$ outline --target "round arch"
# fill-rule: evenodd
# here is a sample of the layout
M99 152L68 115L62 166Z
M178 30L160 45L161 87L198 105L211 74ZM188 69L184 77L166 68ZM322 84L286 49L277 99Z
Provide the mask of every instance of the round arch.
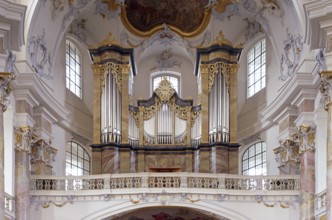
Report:
M180 201L175 202L168 202L166 206L162 204L159 202L147 202L136 204L131 203L133 202L127 202L101 210L91 215L85 217L84 220L91 220L102 219L113 216L118 215L121 213L125 213L136 210L144 208L163 207L173 207L193 209L199 212L200 211L208 212L217 216L227 218L234 220L250 220L250 218L245 216L234 210L229 209L221 206L214 203L210 203L205 201L201 201L193 203L186 202Z

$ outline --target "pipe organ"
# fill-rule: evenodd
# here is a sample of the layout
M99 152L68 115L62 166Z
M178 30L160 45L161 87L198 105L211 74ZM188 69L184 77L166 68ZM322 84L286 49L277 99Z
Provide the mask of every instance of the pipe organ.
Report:
M133 48L126 48L119 46L110 35L109 38L95 48L90 49L90 54L94 63L92 67L94 72L94 137L92 146L93 154L92 161L94 174L157 171L209 172L218 173L237 173L237 164L230 161L237 161L238 144L236 142L237 110L237 62L242 49L232 47L229 41L216 42L205 48L197 48L196 75L197 83L199 94L192 94L199 98L195 106L192 99L181 99L167 78L163 78L149 99L139 99L136 104L129 102L132 92L132 88L136 72L133 52Z

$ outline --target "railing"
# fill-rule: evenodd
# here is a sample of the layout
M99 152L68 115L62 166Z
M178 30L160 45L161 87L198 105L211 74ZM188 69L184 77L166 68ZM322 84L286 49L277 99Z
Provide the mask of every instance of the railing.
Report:
M75 177L73 176L60 177L56 176L32 176L30 188L32 190L51 190L78 191L91 190L114 189L126 189L151 188L166 188L199 189L211 190L222 189L231 191L235 190L240 191L296 191L300 189L299 182L299 176L248 176L224 174L187 173L131 173L127 174L115 174L95 175Z
M11 217L14 218L15 218L15 201L14 197L9 195L6 192L5 194L5 211L6 215Z
M325 213L326 211L326 190L325 190L321 192L317 194L316 193L315 200L315 216L317 216L317 217Z

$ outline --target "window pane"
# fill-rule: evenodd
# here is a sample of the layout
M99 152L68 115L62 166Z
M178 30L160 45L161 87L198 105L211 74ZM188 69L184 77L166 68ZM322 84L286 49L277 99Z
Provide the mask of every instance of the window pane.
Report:
M74 142L70 142L67 144L66 161L66 175L75 175L73 176L80 175L84 175L82 174L88 175L90 170L90 159L87 153L83 147L78 144Z
M252 47L248 53L248 61L247 59L248 66L248 70L247 87L248 91L247 94L248 98L250 97L265 87L265 65L266 57L265 46L265 39L263 39L263 40L259 42L253 47ZM254 78L251 77L254 72ZM252 85L254 85L254 88L252 88Z
M242 159L242 174L245 175L266 175L266 145L264 142L260 142L250 146L244 153Z
M81 97L81 58L79 52L76 48L71 42L67 40L66 43L66 77L67 75L66 82L66 86L68 89L79 97Z

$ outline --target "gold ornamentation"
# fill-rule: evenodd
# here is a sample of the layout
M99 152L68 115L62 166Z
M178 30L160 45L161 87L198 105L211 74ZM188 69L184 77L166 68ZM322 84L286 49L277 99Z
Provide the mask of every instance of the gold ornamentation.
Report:
M230 74L237 74L238 64L228 64L221 62L216 62L218 63L210 64L209 67L209 79L208 77L209 83L208 88L210 93L212 86L213 88L215 76L220 72L224 75L225 79L226 87L227 85L229 91L230 87Z
M151 118L156 115L156 111L157 113L160 109L162 105L162 103L159 97L156 97L155 100L155 104L148 107L144 107L143 112L143 118L144 122L146 120L152 119Z
M328 110L329 104L331 103L332 95L332 71L322 71L320 74L321 78L320 91L322 94L321 104L322 102L324 105L325 110Z
M170 99L167 103L172 111L176 114L176 116L183 120L187 120L187 114L190 110L191 112L191 106L180 106L176 105L174 96L173 98Z
M108 8L108 10L113 11L114 11L118 10L119 6L119 4L114 0L103 0L100 2L107 4Z
M15 79L15 77L14 73L4 72L0 72L0 106L2 107L2 111L6 111L7 108L9 104L9 96L12 90L11 83L11 81Z
M301 157L300 157L298 144L293 140L291 139L286 139L285 141L281 142L281 145L273 150L276 155L276 159L279 164L279 167L284 166L285 166L287 162L291 162L291 161L296 163L300 162Z
M140 201L140 199L135 199L137 200L131 199L130 198L130 202L133 204L138 204Z
M135 120L135 123L138 129L140 126L139 112L136 112L129 110L129 113L134 120Z
M193 110L191 113L191 127L193 127L196 121L196 117L197 119L198 117L201 113L201 110L197 111L194 112Z
M315 151L315 140L316 126L312 125L308 126L300 125L302 126L297 127L297 131L294 136L295 141L297 141L299 145L299 152L300 154L304 152L311 151Z
M226 7L229 5L234 3L234 0L219 0L217 4L215 6L214 4L214 9L219 13L224 13L226 11Z
M108 46L117 45L123 47L125 47L115 39L111 32L110 31L108 35L105 39L98 43L96 47L91 46L88 48L93 49L94 49L104 46Z
M51 146L51 141L47 142L43 139L40 139L38 140L32 144L31 149L31 163L33 163L37 161L42 161L46 164L45 165L53 167L52 166L52 165L55 160L55 156L58 150L52 147Z
M28 153L30 153L31 149L31 143L36 139L36 135L34 134L30 126L23 126L25 127L15 128L14 127L15 141L15 149L19 151L24 151Z
M156 88L155 92L158 97L159 97L162 102L168 101L174 94L176 92L174 88L173 88L171 83L165 78L159 83L157 90Z
M225 45L233 46L233 43L229 40L226 38L225 37L222 31L220 31L219 34L214 41L212 41L210 45L217 44L220 46Z

